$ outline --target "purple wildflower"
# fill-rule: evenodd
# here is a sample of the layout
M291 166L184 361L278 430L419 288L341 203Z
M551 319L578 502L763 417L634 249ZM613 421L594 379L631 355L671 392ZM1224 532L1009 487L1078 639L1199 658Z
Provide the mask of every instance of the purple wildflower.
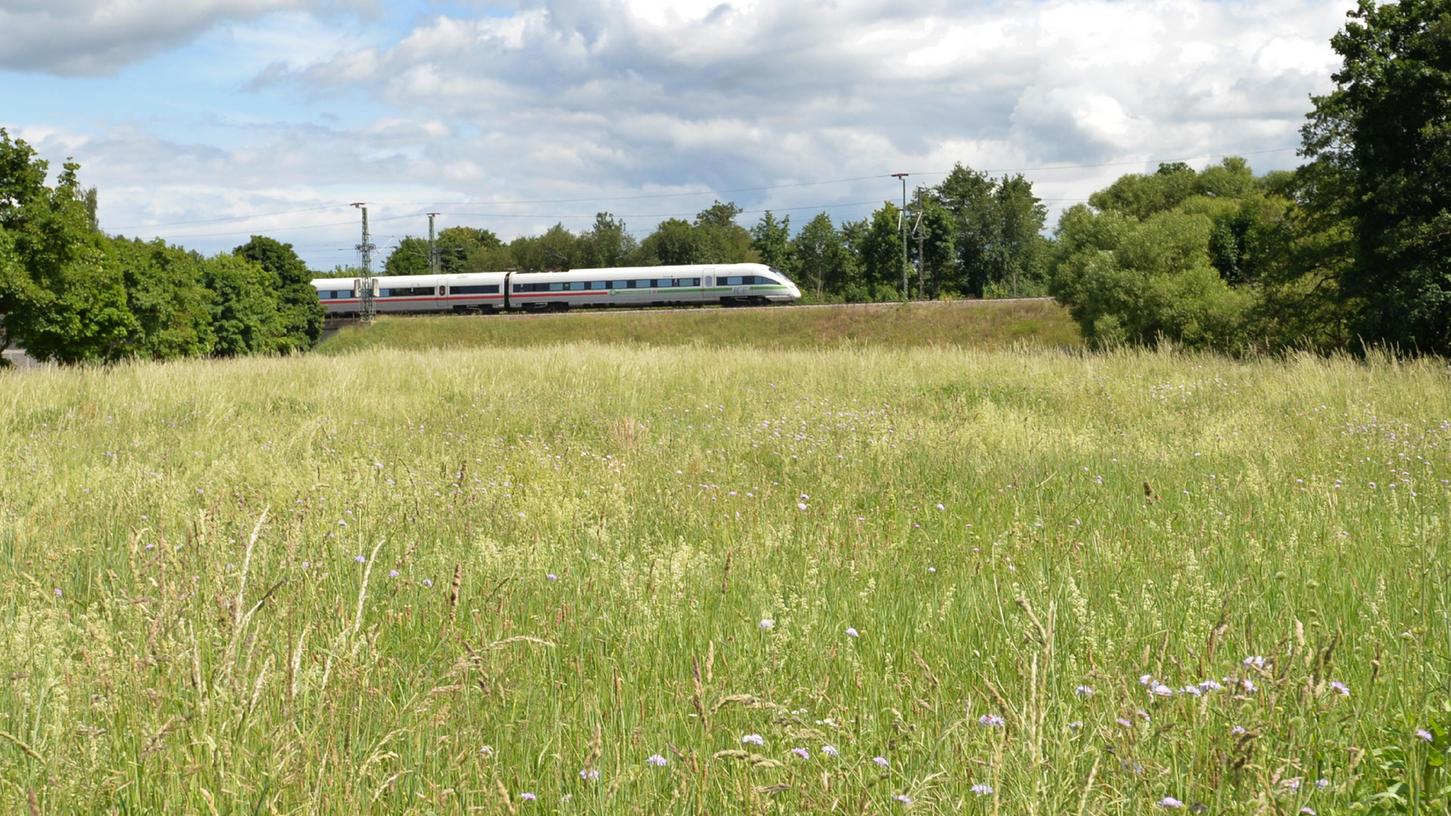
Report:
M1416 729L1415 735L1417 738L1428 743L1433 742L1434 736L1428 731L1424 729Z
M1075 694L1081 698L1087 698L1092 696L1095 692L1093 688L1087 685L1078 685L1075 689Z
M991 795L995 792L991 785L984 783L974 783L970 789L972 793L978 796L986 796Z
M1183 802L1171 796L1166 796L1157 803L1160 808L1169 809L1178 809L1183 807Z
M899 794L892 797L898 802L906 806L909 806L914 802L910 796L903 794Z
M809 751L802 747L796 747L791 750L791 752L802 760L808 760L810 757Z
M354 559L357 563L362 564L366 562L366 557L361 554L357 554Z
M1347 685L1340 681L1331 681L1329 685L1331 689L1342 696L1346 697L1350 696L1350 691Z
M995 728L1001 728L1005 726L1005 721L1001 716L994 714L984 714L978 718L979 724L984 727Z
M845 634L849 637L854 638L859 638L859 631L852 627L847 627L845 630Z
M599 779L600 775L600 770L591 768L589 769L582 769L580 772L580 778L585 781L594 781Z
M883 768L888 768L889 764L888 760L882 756L875 756L872 761L877 765Z
M758 734L746 734L741 739L741 744L749 744L759 746L764 745L764 740L762 736Z
M537 800L537 795L532 792L523 792L518 796L522 801L529 802L533 802Z
M839 755L838 749L834 746L829 744L824 744L821 748L821 752L822 754L833 758Z
M668 759L657 753L650 756L645 760L647 764L656 767L665 767L668 763Z

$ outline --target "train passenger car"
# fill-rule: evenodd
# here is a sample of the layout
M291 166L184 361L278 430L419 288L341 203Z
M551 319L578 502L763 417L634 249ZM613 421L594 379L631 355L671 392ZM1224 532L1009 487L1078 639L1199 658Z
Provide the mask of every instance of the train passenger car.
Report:
M473 273L468 274L400 276L377 277L372 279L374 310L379 313L495 311L504 308L506 295L504 290L508 273ZM360 311L362 279L317 279L312 282L328 315L356 314Z
M799 300L801 291L779 271L761 264L716 264L573 270L559 273L527 273L505 272L376 277L370 280L375 313L404 313L515 310L558 310L578 306L729 305L758 305ZM311 281L328 316L358 315L362 307L362 278L324 278Z
M717 264L595 269L579 269L558 273L514 273L509 278L508 309L558 309L579 306L632 306L721 304L739 305L794 301L800 298L799 289L780 272L762 264Z

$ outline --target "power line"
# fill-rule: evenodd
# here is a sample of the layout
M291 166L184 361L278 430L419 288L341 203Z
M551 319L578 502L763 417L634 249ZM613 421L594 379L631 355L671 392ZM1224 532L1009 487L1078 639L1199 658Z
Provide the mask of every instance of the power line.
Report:
M138 224L128 225L112 228L117 232L133 229L148 229L160 226L187 226L248 220L337 209L343 209L348 205L336 204L307 208L248 215L229 216L170 223L158 225L154 224Z
M892 174L871 175L728 189L704 189L689 191L625 195L608 195L580 198L532 199L494 201L469 201L381 202L376 206L459 207L480 205L491 206L523 206L528 205L627 201L712 195L718 196L752 192L761 192L892 178ZM1207 157L1250 156L1298 150L1297 145L1253 151L1242 151L1177 158L1147 158L1139 160L1032 167L979 168L975 171L986 174L1009 173L1030 173L1111 167L1141 166L1153 163L1185 162ZM177 222L125 225L109 231L140 230L152 231L165 228L216 223L242 222L279 216L346 208L346 203L308 208ZM212 237L245 234L253 230L227 232L197 233L178 237ZM268 228L268 232L336 226L342 224ZM912 171L913 176L947 176L953 171ZM421 213L372 219L378 221L416 217L427 214ZM674 217L680 213L662 216L638 215L620 217ZM542 215L537 217L575 218L579 216L554 216ZM806 209L810 207L777 208L777 210ZM492 217L526 217L522 215L501 215ZM1049 199L1040 200L1085 200L1081 199Z

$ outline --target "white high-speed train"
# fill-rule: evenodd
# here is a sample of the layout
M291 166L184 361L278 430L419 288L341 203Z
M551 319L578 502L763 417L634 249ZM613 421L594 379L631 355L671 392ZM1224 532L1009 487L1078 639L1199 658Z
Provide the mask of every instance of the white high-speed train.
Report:
M559 310L582 306L641 306L710 304L731 305L757 305L795 301L801 297L798 287L778 270L761 264L715 264L597 269L580 269L558 273L529 273L507 272L372 277L374 311L380 313L523 310ZM363 278L326 278L311 281L328 315L356 314L361 310Z

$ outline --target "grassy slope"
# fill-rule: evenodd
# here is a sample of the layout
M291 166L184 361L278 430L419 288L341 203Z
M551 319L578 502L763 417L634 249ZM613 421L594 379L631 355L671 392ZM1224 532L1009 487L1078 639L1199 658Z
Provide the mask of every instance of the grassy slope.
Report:
M1009 347L1020 345L1071 347L1081 344L1080 334L1064 309L1049 300L920 303L905 305L852 305L798 309L663 311L583 311L564 315L467 317L385 318L368 328L348 327L323 345L323 353L340 353L369 347L419 349L546 345L554 343L587 342L669 345L740 346L789 349L852 345Z
M1444 367L1304 360L1242 364L1180 355L854 350L809 352L562 346L524 351L364 352L355 355L0 374L0 763L0 812L76 812L583 813L901 812L900 795L919 813L1156 813L1162 796L1209 804L1211 813L1341 812L1385 785L1392 753L1368 759L1356 750L1388 747L1403 754L1414 797L1428 748L1412 736L1445 697L1451 508L1451 379ZM1139 675L1172 685L1250 678L1259 691L1151 699Z

